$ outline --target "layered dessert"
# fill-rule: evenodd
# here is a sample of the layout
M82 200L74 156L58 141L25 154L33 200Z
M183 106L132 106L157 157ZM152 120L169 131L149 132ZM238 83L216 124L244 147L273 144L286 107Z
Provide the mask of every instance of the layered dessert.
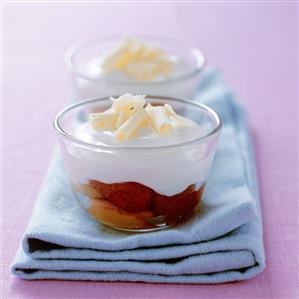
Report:
M110 98L111 106L103 111L89 114L89 119L75 126L73 134L76 139L93 146L94 150L88 150L83 147L68 145L68 153L65 157L73 186L78 200L91 216L102 223L115 228L127 230L149 230L177 224L191 214L198 204L202 196L209 166L213 155L205 144L194 146L188 142L205 135L204 130L194 120L178 115L170 104L164 104L157 101L147 104L145 96L139 95L126 94L117 98Z
M123 94L129 91L134 94L142 94L166 96L180 98L191 98L194 94L195 89L198 85L198 81L205 64L205 58L201 51L195 47L189 47L180 42L157 37L141 36L108 36L89 40L83 41L73 45L66 53L65 58L66 65L70 71L72 83L75 90L75 95L73 101L81 100L89 98L99 98Z

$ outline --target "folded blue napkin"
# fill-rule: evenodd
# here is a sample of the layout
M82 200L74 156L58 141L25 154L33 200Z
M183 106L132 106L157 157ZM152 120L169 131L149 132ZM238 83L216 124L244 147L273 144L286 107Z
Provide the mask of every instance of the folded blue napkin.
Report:
M204 75L195 100L208 104L219 113L224 123L217 151L200 208L191 219L176 227L166 230L141 234L135 234L117 231L99 224L86 215L73 198L60 153L56 151L47 176L36 203L32 217L12 266L12 272L17 276L24 279L51 279L158 282L171 283L220 283L251 278L261 272L265 266L265 261L262 237L262 227L253 150L246 123L246 117L244 111L234 99L233 93L226 86L217 71L208 71Z

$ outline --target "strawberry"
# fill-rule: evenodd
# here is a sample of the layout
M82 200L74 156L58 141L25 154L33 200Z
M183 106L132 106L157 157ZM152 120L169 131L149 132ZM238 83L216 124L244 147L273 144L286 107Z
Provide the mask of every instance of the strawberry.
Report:
M116 190L116 185L118 184L109 184L103 183L99 181L95 180L90 180L89 183L89 185L98 191L98 192L101 196L101 198L105 198L106 199L108 198L112 191Z
M138 213L131 213L117 207L110 202L106 200L98 199L91 199L91 205L88 210L91 215L98 221L110 226L117 228L132 229L145 229L151 227L147 220L155 216L151 211L145 211Z
M195 191L195 185L190 185L187 189L180 193L176 195L172 196L164 196L156 193L153 199L153 209L158 215L162 215L166 216L168 222L177 222L181 218L188 215L197 205L201 197L204 187L203 185L199 190Z
M151 201L153 194L153 190L139 183L134 182L130 182L109 184L104 183L94 180L90 180L90 185L94 188L101 194L102 198L107 199L118 207L127 211L135 213L150 209L151 205Z
M151 201L153 194L153 190L141 184L133 182L128 182L126 183L121 183L117 184L116 190L112 192L109 196L109 200L117 206L127 211L132 212L140 212L151 208Z

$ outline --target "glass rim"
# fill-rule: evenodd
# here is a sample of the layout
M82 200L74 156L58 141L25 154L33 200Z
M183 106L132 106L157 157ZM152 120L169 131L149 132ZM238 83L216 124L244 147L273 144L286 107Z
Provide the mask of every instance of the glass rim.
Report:
M176 77L162 80L160 81L140 81L124 80L109 78L103 76L98 78L94 78L85 74L85 73L80 71L76 65L73 60L74 56L85 48L98 42L104 41L110 41L116 39L120 40L124 36L118 35L108 35L110 36L99 37L88 39L75 43L69 47L66 51L64 56L64 60L65 64L69 70L73 72L77 75L91 81L97 82L98 81L106 81L115 84L140 85L160 85L183 81L196 76L198 74L203 70L206 64L206 58L200 49L194 46L186 46L186 50L188 50L192 54L196 61L196 65L192 67L192 70ZM175 40L160 37L152 35L144 35L132 34L132 37L149 38L158 41L163 42L170 45L178 45L182 47L183 43Z
M119 151L125 150L126 151L143 151L156 150L169 149L191 145L195 143L205 141L219 132L222 126L222 121L219 115L211 108L203 104L199 103L195 103L189 100L185 99L179 99L171 97L162 96L148 95L146 98L159 100L157 99L176 101L184 104L191 105L204 111L208 113L212 119L216 122L216 126L209 132L203 136L192 139L188 141L183 142L169 145L159 146L134 147L126 146L119 146L99 145L81 140L63 130L60 124L60 121L63 116L70 111L75 108L99 101L106 101L111 97L95 98L85 100L69 105L60 111L55 117L53 121L53 125L55 130L63 137L73 142L81 145L86 147L90 147L94 149L102 150ZM112 97L118 97L117 95Z

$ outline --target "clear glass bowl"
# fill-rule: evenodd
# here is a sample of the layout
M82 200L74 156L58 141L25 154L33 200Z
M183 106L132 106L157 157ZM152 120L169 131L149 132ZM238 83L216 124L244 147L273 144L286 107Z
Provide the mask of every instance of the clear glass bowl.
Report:
M60 111L54 121L54 126L58 134L58 138L75 197L81 206L95 219L99 222L116 229L138 232L150 231L165 228L179 223L188 217L197 206L202 196L210 167L212 162L221 128L221 121L218 115L212 110L204 105L174 98L148 96L146 101L156 105L171 104L177 113L197 122L202 130L201 137L195 136L191 141L165 146L137 147L120 147L102 146L82 141L74 136L74 130L83 122L88 120L89 111L104 111L112 104L108 98L89 100L76 103Z
M87 69L87 64L104 55L116 46L122 38L121 36L111 36L84 41L73 45L67 51L65 55L65 63L71 74L71 79L75 93L73 100L74 101L90 98L101 97L126 93L139 94L154 94L164 96L183 98L192 98L199 80L199 76L205 65L205 57L198 48L185 46L181 43L156 37L133 35L143 41L154 45L179 58L180 62L184 64L185 68L169 78L165 79L148 81L132 80L124 78L115 78L107 76L93 75Z

